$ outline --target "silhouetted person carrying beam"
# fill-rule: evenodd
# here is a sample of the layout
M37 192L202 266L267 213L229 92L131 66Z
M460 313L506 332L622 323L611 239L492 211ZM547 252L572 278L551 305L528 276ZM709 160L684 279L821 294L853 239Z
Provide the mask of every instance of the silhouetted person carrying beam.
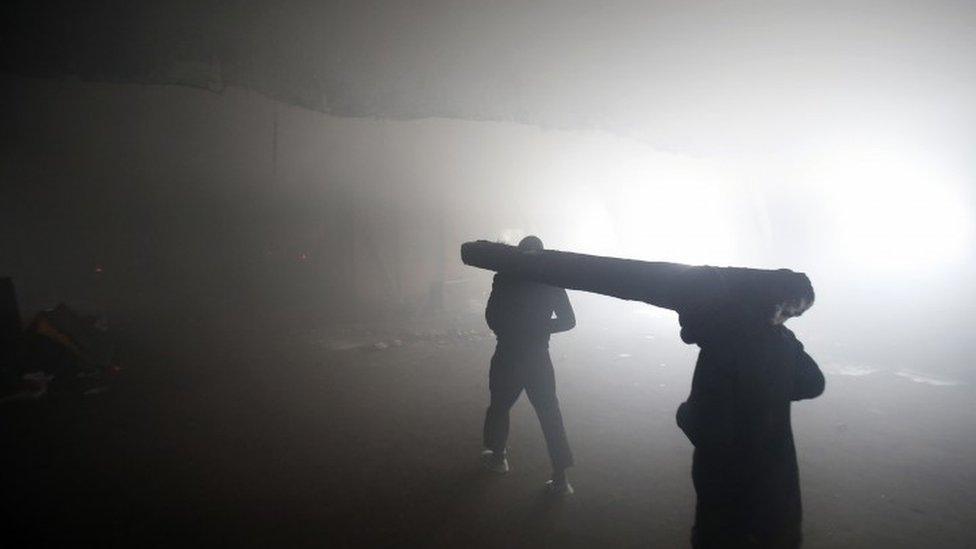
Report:
M815 301L813 286L806 274L784 269L771 270L734 267L695 266L665 262L649 262L548 250L529 253L502 244L480 241L463 243L460 253L465 264L518 276L526 280L647 303L678 312L682 339L701 347L689 398L679 409L676 420L695 447L692 476L698 498L692 542L696 548L795 547L800 544L801 505L797 463L790 420L791 401L816 397L824 391L824 376L791 331L782 326L787 319L802 315Z
M504 474L509 468L506 451L510 410L524 389L538 416L546 442L552 466L552 477L546 484L547 490L554 495L568 495L574 492L566 476L566 469L574 463L565 431L556 393L554 371L548 349L550 334L571 330L575 325L575 315L565 289L528 281L498 272L495 277L485 313L488 326L497 336L496 350L492 358L489 377L490 401L484 422L482 464L489 470ZM542 252L544 243L537 237L529 235L520 242L518 248L525 253Z
M817 365L791 331L781 324L794 313L788 305L775 311L761 310L740 316L736 322L715 322L714 318L695 318L693 314L681 314L682 340L699 345L701 349L695 369L690 396L678 409L677 422L694 446L692 477L697 496L696 513L691 545L696 549L719 548L795 548L801 545L801 505L798 467L791 426L791 401L814 398L824 392L825 380ZM810 305L802 300L792 308L801 311Z

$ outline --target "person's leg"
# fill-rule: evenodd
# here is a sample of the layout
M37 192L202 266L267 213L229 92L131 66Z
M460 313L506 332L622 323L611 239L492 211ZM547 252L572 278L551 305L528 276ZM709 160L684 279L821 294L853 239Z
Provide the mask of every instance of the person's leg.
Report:
M497 455L504 455L509 431L509 412L521 393L522 385L513 356L497 348L492 358L489 376L490 404L486 411L483 433L483 441L484 447L491 450Z
M731 465L729 456L719 454L710 454L695 448L693 457L692 478L697 497L695 519L692 531L692 548L697 549L736 549L750 546L748 531L749 525L744 512L749 506L740 476L741 472Z
M749 530L755 539L759 540L759 546L781 549L796 548L802 546L802 510L797 462L792 440L788 440L780 454L773 459L763 459L764 467L761 473L754 476L755 486L752 498L753 508L749 514L750 522Z
M537 414L546 442L553 470L553 480L565 481L565 470L573 465L573 458L566 434L557 396L553 366L547 349L542 349L531 357L531 364L526 364L529 375L527 375L525 386L526 392Z

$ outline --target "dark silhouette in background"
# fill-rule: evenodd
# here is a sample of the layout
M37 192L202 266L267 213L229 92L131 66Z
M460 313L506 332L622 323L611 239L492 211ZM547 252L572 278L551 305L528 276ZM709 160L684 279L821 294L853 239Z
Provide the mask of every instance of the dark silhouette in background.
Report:
M524 389L538 416L546 442L553 470L547 489L557 495L570 495L573 490L566 477L566 469L574 464L565 431L556 393L554 372L548 348L550 334L571 330L575 325L575 315L567 295L566 290L520 279L500 273L495 275L485 314L488 325L497 337L496 349L491 361L489 384L491 401L486 413L483 436L485 450L482 455L482 462L487 469L502 473L508 470L506 445L509 429L509 411ZM538 238L530 235L520 242L519 249L529 253L542 251L544 243Z
M678 409L677 422L694 445L692 477L697 495L696 515L691 544L696 548L738 548L742 547L791 548L801 545L801 505L798 469L790 418L791 401L817 397L824 391L825 382L822 373L792 332L781 325L790 312L775 311L771 320L768 314L756 316L754 323L742 319L734 323L700 322L682 315L682 337L686 342L698 344L701 348L694 374L690 396Z

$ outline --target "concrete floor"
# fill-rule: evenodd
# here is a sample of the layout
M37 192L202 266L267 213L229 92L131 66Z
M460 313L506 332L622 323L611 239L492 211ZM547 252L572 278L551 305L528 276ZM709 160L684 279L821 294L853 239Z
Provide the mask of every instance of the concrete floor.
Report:
M616 333L594 325L554 339L552 350L567 429L578 460L571 477L578 493L566 501L551 501L541 494L548 470L541 433L526 398L513 410L510 475L487 477L477 469L482 414L487 401L487 366L494 342L485 334L457 337L418 337L381 349L328 346L319 330L199 330L158 324L138 327L130 336L127 375L115 391L78 402L40 402L3 408L1 509L6 528L3 546L31 545L165 547L193 545L287 547L686 547L695 503L690 477L691 447L673 423L674 410L688 391L696 348L681 345L673 331ZM804 493L806 547L971 547L975 540L976 502L968 489L976 484L976 419L969 386L932 386L881 373L862 376L835 375L828 371L828 391L821 399L794 405L794 421ZM381 329L368 336L391 341Z

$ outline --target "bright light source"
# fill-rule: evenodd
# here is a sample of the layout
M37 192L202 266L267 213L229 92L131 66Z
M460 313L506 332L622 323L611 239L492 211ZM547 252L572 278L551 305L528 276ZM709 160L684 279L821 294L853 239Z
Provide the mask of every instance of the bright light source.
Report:
M573 175L579 183L574 194L565 196L563 203L567 211L572 212L569 238L580 251L650 260L719 265L734 263L735 235L731 229L729 204L725 201L723 180L717 170L704 160L661 152L641 143L621 138L607 137L577 156L572 166Z
M826 194L825 198L833 228L833 238L841 259L860 269L915 271L936 268L963 259L970 248L973 230L972 213L966 201L963 185L958 176L934 159L926 159L920 147L893 146L890 142L846 140L843 145L825 153L812 174L812 181Z

